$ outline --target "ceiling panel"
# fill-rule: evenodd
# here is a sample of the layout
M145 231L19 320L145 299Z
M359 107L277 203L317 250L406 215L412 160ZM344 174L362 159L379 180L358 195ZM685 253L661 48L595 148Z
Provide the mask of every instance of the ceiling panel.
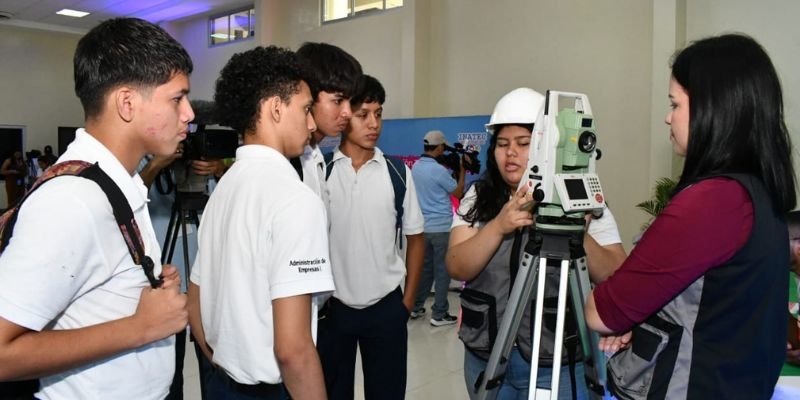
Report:
M169 21L173 21L204 14L215 12L220 12L246 6L253 3L241 0L0 0L0 11L10 12L13 16L12 21L17 24L29 22L85 30L90 28L102 20L112 17L131 16L145 19L155 23ZM82 11L91 12L89 16L82 18L74 18L57 15L54 13L64 8L69 8Z

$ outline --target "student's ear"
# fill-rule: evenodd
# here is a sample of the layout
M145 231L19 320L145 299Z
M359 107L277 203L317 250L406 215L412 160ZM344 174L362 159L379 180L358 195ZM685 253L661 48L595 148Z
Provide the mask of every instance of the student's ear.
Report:
M281 107L282 102L278 96L272 96L262 101L261 106L261 111L262 115L268 115L274 123L279 123L281 119L283 111Z
M123 86L114 90L111 95L113 102L113 106L115 111L122 120L126 122L131 122L135 113L135 105L134 107L136 91L129 87Z

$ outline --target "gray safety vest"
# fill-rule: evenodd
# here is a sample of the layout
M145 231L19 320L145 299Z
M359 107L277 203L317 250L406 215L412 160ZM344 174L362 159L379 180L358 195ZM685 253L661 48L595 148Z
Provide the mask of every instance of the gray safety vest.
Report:
M610 390L618 399L770 399L779 375L785 355L788 290L788 231L782 213L776 213L763 186L756 178L746 175L727 175L746 187L753 202L754 216L751 234L744 246L728 261L710 269L652 316L633 328L631 346L616 353L608 362L608 378Z
M513 233L505 236L496 252L482 272L475 278L467 283L461 294L462 320L459 337L468 349L481 358L488 359L507 305L512 282L511 273L511 259L514 237ZM554 337L558 289L558 267L548 266L546 283L545 302L542 332L543 340L540 347L539 360L541 366L546 367L552 366L554 347ZM515 341L525 359L530 361L532 348L532 303L525 308ZM569 348L572 348L575 361L582 360L582 353L578 344L571 309L566 319L572 326L565 326L565 345L563 353L562 366L569 362ZM526 232L522 237L522 249L527 241L528 236ZM522 252L516 262L517 267L522 258Z

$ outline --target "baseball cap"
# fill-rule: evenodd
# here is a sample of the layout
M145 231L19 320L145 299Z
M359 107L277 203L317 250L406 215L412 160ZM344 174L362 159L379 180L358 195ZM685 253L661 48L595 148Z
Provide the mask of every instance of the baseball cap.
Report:
M434 146L442 144L448 144L444 135L441 131L437 130L433 130L426 133L423 141L425 145L430 145Z

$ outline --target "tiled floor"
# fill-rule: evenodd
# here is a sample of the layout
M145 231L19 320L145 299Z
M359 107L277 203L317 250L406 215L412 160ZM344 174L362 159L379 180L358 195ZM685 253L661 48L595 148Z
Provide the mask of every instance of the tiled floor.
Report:
M408 325L409 339L407 399L423 400L432 399L442 400L455 399L461 400L468 398L463 377L463 346L458 339L455 325L432 327L429 322L432 297L426 302L427 314L421 318L409 321ZM189 400L200 400L200 393L196 358L190 342L187 348L184 371L184 399ZM359 361L357 367L355 395L356 400L364 399L362 374ZM449 292L450 311L451 315L457 315L459 306L458 293Z
M468 398L463 376L463 358L464 348L457 336L456 326L432 327L429 322L432 297L426 302L427 314L421 318L409 321L408 325L409 339L407 400L463 400ZM196 359L191 345L187 348L184 372L185 385L184 392L186 400L200 400L200 394ZM800 399L800 377L781 377L772 400ZM357 368L355 400L364 400L360 362ZM449 292L450 313L457 316L459 304L457 293Z

